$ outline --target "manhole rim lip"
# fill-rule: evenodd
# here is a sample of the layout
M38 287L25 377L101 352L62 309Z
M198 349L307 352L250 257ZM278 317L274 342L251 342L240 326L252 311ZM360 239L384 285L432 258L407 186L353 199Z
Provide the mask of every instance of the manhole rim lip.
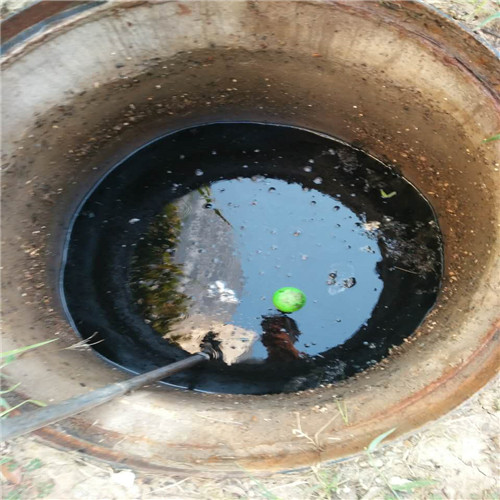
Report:
M126 468L132 467L143 472L166 472L181 475L191 475L194 471L202 477L217 477L226 476L235 477L246 476L248 471L264 476L269 474L292 472L319 462L338 462L360 454L372 439L389 429L395 427L394 423L404 419L406 426L397 426L395 433L385 440L389 442L403 438L462 404L477 391L496 378L499 374L498 355L500 344L500 318L491 327L480 346L470 355L466 362L451 369L435 381L381 412L351 427L347 426L335 433L341 443L339 448L338 441L320 451L312 447L306 451L294 453L290 449L304 449L304 444L299 441L278 444L278 454L270 456L265 454L246 457L238 460L224 460L201 464L197 466L191 463L184 467L180 464L165 464L158 461L147 461L144 457L121 452L92 442L93 433L91 428L83 426L76 432L71 420L38 430L33 434L46 441L60 448L83 452L95 458ZM342 434L355 441L347 445L342 441ZM437 407L436 413L429 416L433 407ZM447 407L447 412L442 410L443 405Z
M472 354L468 359L471 362L459 366L452 372L435 381L435 386L429 394L423 395L420 401L427 401L431 395L435 395L439 391L443 391L451 398L455 395L459 394L460 390L456 388L446 392L447 383L454 382L453 376L460 374L466 379L462 382L464 383L469 382L469 390L473 391L478 389L484 384L480 381L474 380L476 372L471 367L472 364L480 362L477 359L484 359L487 370L482 370L492 374L495 373L497 367L495 362L497 358L496 351L490 352L489 349L498 343L496 337L500 320L495 323L484 337L480 345ZM468 396L460 393L458 404ZM67 436L64 432L56 431L61 439L65 436ZM477 39L472 32L468 31L468 34L472 36L476 41ZM449 18L441 15L442 19L450 22ZM423 422L429 421L429 417L424 417ZM168 468L164 469L164 466L159 466L164 470L174 470ZM441 415L446 410L442 410L437 414ZM458 25L454 21L453 25ZM411 428L415 428L414 423ZM92 9L91 11L92 15L94 12ZM426 9L431 10L427 6ZM490 374L487 378L491 378ZM56 442L55 438L52 442Z

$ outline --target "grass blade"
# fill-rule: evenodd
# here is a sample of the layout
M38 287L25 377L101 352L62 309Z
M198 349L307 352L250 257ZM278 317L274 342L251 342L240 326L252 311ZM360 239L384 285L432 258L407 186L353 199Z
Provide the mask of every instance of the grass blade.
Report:
M498 134L496 134L488 138L483 139L483 142L486 143L491 142L496 140L500 140L500 133Z
M391 485L392 489L396 491L403 492L411 492L415 489L434 485L438 481L432 480L415 480L403 484L397 485Z
M478 24L474 30L475 31L479 30L487 24L496 19L499 19L500 17L500 12L496 12L485 19L479 24Z
M0 413L0 418L2 418L9 414L11 412L17 409L27 403L30 403L43 407L47 406L46 403L36 400L29 399L20 403L15 406L4 411Z
M5 390L1 390L0 392L0 396L1 395L14 391L21 383L19 382L17 383Z
M374 452L377 448L380 443L397 429L393 428L375 438L369 445L366 452L370 453Z
M59 339L51 339L46 341L16 349L13 350L0 353L0 357L3 358L7 358L18 355L32 349L34 349L55 341Z

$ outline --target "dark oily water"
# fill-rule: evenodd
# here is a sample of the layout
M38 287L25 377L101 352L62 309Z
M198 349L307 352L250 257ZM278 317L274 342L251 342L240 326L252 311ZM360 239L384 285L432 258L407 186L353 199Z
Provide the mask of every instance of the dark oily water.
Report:
M348 208L315 189L273 178L256 175L249 178L216 181L167 205L151 225L148 232L139 245L132 267L132 291L146 318L157 332L191 352L196 352L205 334L210 331L217 334L226 363L264 361L270 356L279 357L275 352L269 353L261 336L269 322L277 324L285 321L272 305L272 294L277 288L290 285L298 287L307 295L307 306L289 316L294 330L296 359L316 355L345 342L369 319L384 286L375 268L382 258L374 232L377 223L366 223ZM314 176L314 163L308 163L303 168ZM323 181L315 176L312 182L319 187Z
M222 358L168 379L170 384L206 391L260 394L296 391L341 380L377 362L415 330L435 302L441 278L442 254L440 233L432 208L416 189L393 170L365 154L328 138L304 130L268 125L235 123L208 125L178 132L148 145L121 163L95 188L76 217L69 240L64 278L64 293L70 315L82 336L99 342L94 348L107 359L133 371L145 371L185 357L187 352L197 352L205 334L212 331L220 342ZM308 298L304 308L291 314L278 313L271 302L274 291L287 285L302 289Z

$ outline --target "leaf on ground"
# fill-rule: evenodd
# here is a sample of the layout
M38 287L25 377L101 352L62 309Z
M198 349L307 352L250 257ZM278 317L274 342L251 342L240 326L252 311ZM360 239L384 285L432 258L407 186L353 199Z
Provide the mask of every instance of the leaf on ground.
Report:
M21 468L17 466L15 469L11 470L8 464L1 464L0 468L2 475L6 480L12 484L17 485L21 484L22 478L22 472Z
M3 408L5 410L10 409L10 406L8 402L2 397L0 397L0 408Z
M386 199L391 198L397 194L396 190L389 193L387 193L382 189L380 189L380 192L383 199Z
M25 467L24 465L24 470L29 472L32 471L36 470L43 466L43 462L38 458L33 458Z
M42 483L38 484L37 487L38 495L37 493L37 498L43 498L47 496L51 493L54 488L55 484L52 480Z
M23 493L25 490L25 488L21 486L16 488L15 489L8 492L5 498L5 500L21 500L23 495Z
M410 492L415 489L424 487L431 486L438 482L434 480L413 480L415 481L410 481L406 483L397 485L392 485L391 483L391 488L396 491L401 492Z
M392 428L375 438L369 445L367 449L368 453L371 453L375 451L380 443L391 434L396 430L396 428Z
M488 138L483 139L483 142L486 143L498 140L500 140L500 133L498 134L496 134Z

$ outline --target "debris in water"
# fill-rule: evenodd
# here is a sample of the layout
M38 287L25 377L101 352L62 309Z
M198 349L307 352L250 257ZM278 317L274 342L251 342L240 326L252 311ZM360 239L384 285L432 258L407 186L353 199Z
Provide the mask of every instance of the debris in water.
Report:
M380 192L383 199L387 199L391 198L397 194L396 190L389 193L387 193L382 189L380 189Z
M329 280L327 281L327 285L331 286L336 284L337 273L336 272L332 272L330 273L329 274Z
M372 248L371 246L367 245L368 246L361 247L360 250L368 253L375 253L375 252Z
M355 286L356 284L356 279L353 277L352 277L345 279L343 282L343 286L346 288L351 288Z
M363 228L367 231L374 231L380 228L381 224L379 221L370 221L372 222L367 222L363 223Z

